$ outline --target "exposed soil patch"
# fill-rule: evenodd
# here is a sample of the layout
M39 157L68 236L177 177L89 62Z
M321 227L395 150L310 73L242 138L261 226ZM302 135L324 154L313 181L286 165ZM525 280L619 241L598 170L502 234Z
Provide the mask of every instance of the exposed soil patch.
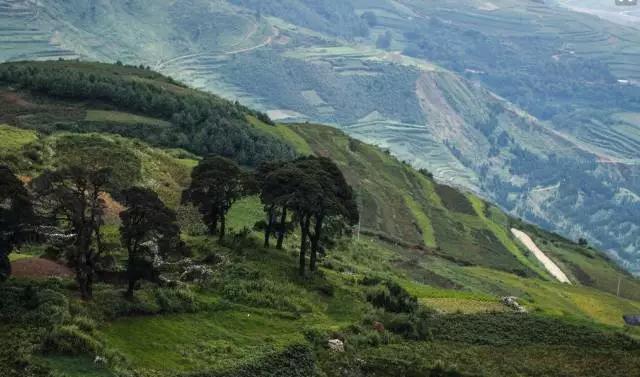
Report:
M29 258L25 259L22 259L12 262L12 276L22 278L43 278L56 277L69 278L74 276L73 271L67 267L58 263L46 259L38 258Z

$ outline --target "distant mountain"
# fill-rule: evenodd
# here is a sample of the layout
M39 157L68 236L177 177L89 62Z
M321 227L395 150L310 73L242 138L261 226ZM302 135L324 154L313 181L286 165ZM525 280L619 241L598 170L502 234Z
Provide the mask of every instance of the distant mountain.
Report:
M640 6L625 6L617 5L615 0L610 1L596 0L554 0L559 4L576 11L591 14L613 22L629 26L640 27Z
M583 236L615 255L627 268L640 272L640 187L639 172L640 148L640 35L637 30L550 2L509 0L482 1L344 0L234 0L213 2L201 0L64 1L58 0L35 1L0 0L0 39L7 48L0 50L1 60L77 58L145 64L195 86L263 110L279 121L318 121L336 125L357 138L380 145L414 166L432 171L438 180L474 190L512 213L575 239Z

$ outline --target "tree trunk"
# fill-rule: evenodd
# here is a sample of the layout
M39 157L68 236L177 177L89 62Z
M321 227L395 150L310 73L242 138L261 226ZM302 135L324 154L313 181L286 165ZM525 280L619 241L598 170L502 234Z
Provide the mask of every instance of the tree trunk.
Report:
M81 298L84 301L88 301L92 299L92 281L89 274L86 271L86 266L81 266L78 268L76 268L76 281L77 281Z
M92 285L93 281L92 278L93 272L91 260L92 256L91 245L91 232L86 229L81 230L76 248L75 264L76 276L76 280L78 284L82 300L87 301L92 299Z
M208 228L209 226L209 233L211 236L216 235L217 231L218 223L218 219L217 212L216 214L215 212L211 214L209 223Z
M307 241L309 233L310 216L306 215L302 215L300 220L301 232L300 258L299 263L299 272L300 276L305 277L306 261Z
M128 287L127 291L125 295L128 299L132 299L134 295L135 286L136 284L136 280L132 278L129 278L128 283Z
M283 244L286 232L287 207L283 207L280 221L280 225L278 235L277 246L275 247L279 250L282 250L283 246Z
M220 217L220 222L219 239L219 243L225 242L224 241L224 240L226 229L226 220L224 215Z
M311 242L310 269L311 273L317 270L317 257L319 244L324 216L320 215L321 216L316 216L314 234L310 236Z
M272 205L269 209L268 212L268 216L267 223L265 231L265 236L264 247L269 249L270 245L270 238L273 231L273 226L275 222L275 206Z

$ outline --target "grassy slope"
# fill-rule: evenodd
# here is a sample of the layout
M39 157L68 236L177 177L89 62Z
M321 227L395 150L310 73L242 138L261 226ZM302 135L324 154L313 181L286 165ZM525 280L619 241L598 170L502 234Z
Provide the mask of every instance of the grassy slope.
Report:
M311 125L269 126L251 118L253 126L287 141L302 154L312 153L330 156L339 164L361 199L363 235L360 240L341 244L331 252L323 265L323 276L316 281L300 281L295 276L295 236L289 240L288 251L263 250L254 243L231 249L220 247L205 237L184 237L199 256L215 253L224 255L231 263L221 271L213 288L196 292L198 299L208 304L208 308L197 313L121 319L101 327L101 337L109 347L123 354L133 367L160 368L187 371L203 368L225 369L302 340L303 331L312 327L334 331L359 321L368 310L357 280L367 275L382 275L397 281L418 298L422 304L447 312L469 313L507 310L497 302L502 295L518 295L533 312L622 329L621 315L640 310L640 303L611 296L612 282L622 273L599 254L537 229L515 222L542 244L547 239L554 247L542 247L572 271L577 287L570 287L552 282L542 267L513 241L509 228L515 221L476 197L437 184L426 175L417 172L379 149L350 139L341 132L327 127ZM90 152L122 170L119 176L130 184L142 184L155 188L168 203L177 204L178 193L188 180L188 173L196 161L179 152L156 149L134 140L112 135L61 133L45 136L11 127L2 127L5 132L22 136L10 152L26 174L33 175L68 158L81 158ZM229 222L232 229L251 228L261 217L261 206L256 198L248 198L234 206ZM56 369L72 376L99 374L84 358L49 357L45 360ZM559 350L556 362L574 361L571 350ZM469 348L469 363L487 352L487 348ZM446 345L411 345L423 349L435 346L449 358L452 354ZM128 123L129 118L120 113L109 121ZM523 355L517 352L509 359L515 364L523 361ZM625 286L634 287L638 282L625 274ZM324 294L321 286L333 286L333 295ZM27 151L35 151L40 158L27 158ZM622 295L636 299L631 288ZM572 264L580 267L583 274L579 276ZM80 111L74 116L84 120L85 114Z
M14 149L8 148L8 153L0 157L0 161L11 163L17 160L27 162L18 164L18 173L29 176L35 176L45 169L52 169L69 160L87 162L97 158L105 166L116 167L115 171L116 179L121 183L127 185L140 185L152 188L171 206L177 206L179 202L179 192L188 182L190 170L197 162L190 158L183 158L178 151L166 151L148 146L140 142L115 135L58 133L51 136L37 136L35 132L22 130L4 125L0 131L9 135L19 135L24 137L13 139ZM34 152L37 157L26 158L25 153Z
M624 273L603 255L532 226L510 218L498 209L472 194L460 195L452 190L436 189L433 181L373 147L351 140L341 132L325 126L300 125L290 127L309 144L315 153L329 156L337 161L363 199L363 227L392 240L396 239L411 240L417 244L424 240L437 240L436 245L425 242L429 253L440 258L419 261L415 271L405 267L403 273L416 280L433 285L430 289L407 281L411 291L424 301L448 311L474 311L476 307L494 308L497 295L512 294L523 297L529 307L550 314L589 319L616 326L622 326L621 315L639 310L636 293L637 280ZM559 262L564 271L574 271L578 265L582 270L582 277L572 276L572 280L579 287L570 287L555 283L539 262L514 239L510 232L510 226L518 227L530 233L542 249ZM478 304L484 300L453 290L442 290L452 284L457 287L489 295L488 305ZM529 279L524 279L512 274L495 271L500 269L508 271L511 266L517 266L516 272L528 271ZM622 300L612 296L618 276L623 279ZM473 238L473 231L482 233L483 237ZM470 207L455 201L468 200ZM465 263L484 267L464 267ZM403 197L411 199L405 202L396 200ZM271 126L254 124L264 129ZM563 258L576 265L563 263Z

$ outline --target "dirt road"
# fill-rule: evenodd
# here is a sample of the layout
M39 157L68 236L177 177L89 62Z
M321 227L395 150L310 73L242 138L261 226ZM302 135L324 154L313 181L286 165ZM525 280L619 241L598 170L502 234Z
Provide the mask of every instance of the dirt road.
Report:
M515 237L519 239L535 256L545 267L550 274L556 278L559 282L571 284L571 282L562 270L545 254L541 251L530 237L525 233L519 230L515 229L511 229L511 231Z

